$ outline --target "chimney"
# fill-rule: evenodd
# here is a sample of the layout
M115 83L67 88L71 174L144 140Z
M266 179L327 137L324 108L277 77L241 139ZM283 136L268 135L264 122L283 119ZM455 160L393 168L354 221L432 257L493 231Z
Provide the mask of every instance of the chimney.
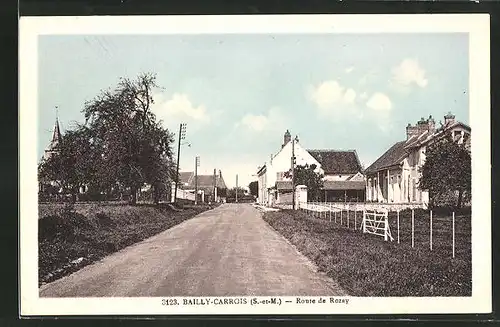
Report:
M454 123L455 121L455 115L454 115L450 112L448 112L448 114L444 116L445 121L444 125L447 126Z
M291 141L291 135L289 131L290 130L287 130L284 135L284 139L283 141L282 148L289 142Z
M220 169L219 171L219 178L223 179L222 178L222 174Z
M431 116L433 115L429 115L429 117L427 121L428 125L428 130L430 134L434 133L436 128L435 127L435 121L433 117Z
M422 116L421 119L417 122L418 134L419 135L427 131L428 129L428 125L427 120L425 120Z
M406 128L407 140L411 138L410 137L414 136L418 136L419 134L419 130L418 126L413 126L410 124L408 124Z

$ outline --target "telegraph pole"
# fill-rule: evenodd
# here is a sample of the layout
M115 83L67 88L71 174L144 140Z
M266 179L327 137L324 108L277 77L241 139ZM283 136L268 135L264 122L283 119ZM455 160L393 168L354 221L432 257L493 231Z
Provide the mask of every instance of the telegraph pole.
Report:
M185 123L181 123L179 128L178 147L177 163L176 174L175 188L174 197L174 202L177 202L177 192L179 180L179 166L180 154L181 144L181 140L185 139L186 128L186 124Z
M236 194L235 201L237 204L238 200L238 174L236 174L236 189L235 187Z
M200 158L198 155L195 159L195 205L197 205L198 201L198 182L197 169L200 164Z
M295 203L295 199L296 195L295 188L295 164L296 160L295 155L295 142L297 138L297 136L293 139L292 140L292 149L291 166L292 174L291 172L292 178L292 202L293 200L292 207L294 211L296 206Z
M214 169L213 181L214 185L213 200L214 203L218 202L217 201L217 184L216 169Z

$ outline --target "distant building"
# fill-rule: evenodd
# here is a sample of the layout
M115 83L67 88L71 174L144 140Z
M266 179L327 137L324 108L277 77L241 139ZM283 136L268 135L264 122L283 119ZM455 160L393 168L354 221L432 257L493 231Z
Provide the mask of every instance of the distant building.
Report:
M365 191L365 182L362 168L355 150L333 150L329 149L313 150L304 149L297 139L294 143L294 151L297 166L312 165L316 165L316 172L324 175L323 182L323 187L319 201L364 201ZM258 180L258 202L267 205L272 205L278 203L292 203L292 183L291 179L286 177L285 173L291 171L292 143L291 136L288 130L284 134L282 147L276 155L271 155L270 160L266 162L263 166L259 167L257 172Z
M206 175L197 175L196 179L195 172L180 172L180 178L178 186L178 191L177 198L184 198L190 200L194 200L196 184L196 180L197 180L198 190L198 202L225 202L226 200L227 187L220 170L219 170L218 174ZM175 186L174 182L172 189L174 190Z
M62 140L62 135L60 129L59 123L57 117L56 119L51 140L47 147L44 151L44 155L41 159L41 164L53 156L59 154L61 150ZM39 192L42 193L48 192L51 193L59 193L63 191L58 185L57 181L53 180L47 180L41 179L37 182L39 182Z
M62 139L62 135L61 135L59 123L57 117L56 119L52 136L52 138L48 146L45 150L44 153L43 160L48 160L51 156L60 152L60 150Z
M420 169L423 165L425 161L426 146L438 138L446 133L450 133L457 142L464 143L470 150L471 132L471 128L466 124L456 121L454 115L448 113L444 118L444 124L437 128L434 120L432 116L427 119L422 118L413 127L410 123L406 128L407 139L396 143L392 146L372 164L366 169L365 173L367 177L366 182L366 197L367 201L387 203L419 203L427 205L429 201L429 196L428 191L418 189L418 182L421 176Z

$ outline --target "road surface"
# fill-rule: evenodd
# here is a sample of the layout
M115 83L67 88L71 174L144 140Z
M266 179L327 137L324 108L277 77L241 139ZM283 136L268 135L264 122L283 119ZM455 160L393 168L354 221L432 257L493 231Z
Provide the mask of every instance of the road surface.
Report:
M324 275L315 271L315 267L289 243L262 220L260 211L247 204L224 204L215 209L203 213L155 236L128 247L78 271L70 275L40 287L40 297L114 297L197 296L307 296L347 295L333 280Z

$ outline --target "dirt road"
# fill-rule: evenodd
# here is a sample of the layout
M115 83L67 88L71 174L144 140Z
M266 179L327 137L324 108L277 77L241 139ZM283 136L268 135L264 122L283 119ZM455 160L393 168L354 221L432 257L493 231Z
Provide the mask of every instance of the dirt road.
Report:
M40 297L109 297L199 296L286 295L290 296L311 295L346 295L330 278L316 272L313 265L282 237L263 221L258 210L247 204L225 204L215 209L205 212L166 231L122 250L57 281L41 286Z

